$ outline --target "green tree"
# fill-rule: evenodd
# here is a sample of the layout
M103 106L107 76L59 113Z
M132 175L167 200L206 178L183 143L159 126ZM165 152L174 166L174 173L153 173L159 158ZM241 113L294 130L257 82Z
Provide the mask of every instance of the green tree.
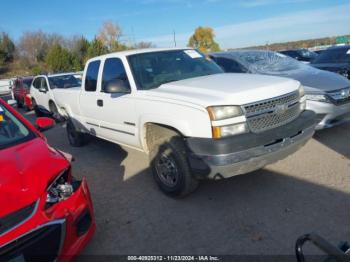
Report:
M73 67L75 71L79 71L83 69L86 59L87 61L88 54L88 50L90 46L90 44L88 40L83 36L82 36L77 39L74 39L73 47L70 49L72 49L73 61Z
M60 45L58 44L54 44L49 50L45 60L46 64L48 68L51 72L62 72L69 71L73 70L73 57L71 53Z
M213 52L220 51L220 48L218 43L214 40L215 36L214 31L212 28L208 27L198 27L195 31L193 35L190 37L188 45L190 47L196 48L203 52L207 53L208 52Z
M3 63L12 61L14 57L15 48L15 44L13 42L10 38L8 34L4 32L3 31L0 35L0 63Z
M90 58L102 55L108 53L108 50L104 45L101 40L100 40L96 38L90 43L90 45L87 51L87 57Z

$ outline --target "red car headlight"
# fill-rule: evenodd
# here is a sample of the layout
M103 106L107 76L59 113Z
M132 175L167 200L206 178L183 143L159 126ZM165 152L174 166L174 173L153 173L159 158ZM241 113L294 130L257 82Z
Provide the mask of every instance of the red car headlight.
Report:
M71 168L69 167L61 172L53 182L48 186L47 190L46 203L45 207L48 208L55 204L59 202L67 199L73 194L74 190L72 183Z

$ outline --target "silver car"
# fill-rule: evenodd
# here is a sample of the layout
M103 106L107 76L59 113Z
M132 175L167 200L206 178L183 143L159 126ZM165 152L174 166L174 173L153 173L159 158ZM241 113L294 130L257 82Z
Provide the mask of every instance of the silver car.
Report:
M332 127L350 120L350 81L344 77L335 73L330 72L317 69L284 55L276 52L261 50L240 50L228 52L214 53L208 55L227 72L261 74L279 76L291 78L299 81L304 86L307 100L307 109L315 111L319 122L316 129L322 129Z

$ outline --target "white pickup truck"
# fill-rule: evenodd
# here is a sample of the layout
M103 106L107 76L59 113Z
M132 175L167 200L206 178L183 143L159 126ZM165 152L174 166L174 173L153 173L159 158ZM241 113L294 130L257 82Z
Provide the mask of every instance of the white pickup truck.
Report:
M303 87L295 80L261 75L239 74L226 74L214 63L195 50L189 49L148 49L114 53L94 58L87 62L82 79L82 88L62 90L55 98L60 110L68 118L67 127L68 138L71 146L83 146L89 134L112 142L137 149L149 154L154 177L161 190L172 196L183 196L193 191L197 186L200 179L221 179L253 171L284 158L298 150L313 136L315 125L315 114L311 111L306 111Z

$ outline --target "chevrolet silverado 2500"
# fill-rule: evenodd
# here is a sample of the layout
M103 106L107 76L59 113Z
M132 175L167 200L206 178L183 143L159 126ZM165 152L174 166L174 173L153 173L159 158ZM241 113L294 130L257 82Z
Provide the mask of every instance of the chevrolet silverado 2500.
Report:
M69 141L72 146L82 146L90 134L121 145L131 147L149 154L154 177L161 190L170 196L183 196L193 191L197 186L199 180L204 178L219 179L247 173L284 158L296 151L308 141L314 133L315 124L315 113L305 110L305 99L303 87L295 80L269 76L241 74L225 74L217 65L195 50L189 49L150 49L127 51L105 55L91 59L87 62L82 79L82 88L63 89L55 95L57 105L67 118L67 132Z

